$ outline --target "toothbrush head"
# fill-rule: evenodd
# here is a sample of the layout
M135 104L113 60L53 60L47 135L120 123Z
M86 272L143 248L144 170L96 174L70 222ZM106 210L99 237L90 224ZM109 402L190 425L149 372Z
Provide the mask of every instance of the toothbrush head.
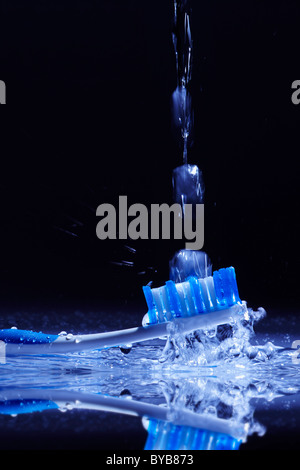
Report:
M229 267L213 272L213 275L202 279L194 277L189 277L185 282L175 283L171 280L167 281L165 286L152 289L148 286L143 287L145 298L148 306L147 323L152 324L167 322L177 317L186 317L223 310L241 302L238 291L234 267Z

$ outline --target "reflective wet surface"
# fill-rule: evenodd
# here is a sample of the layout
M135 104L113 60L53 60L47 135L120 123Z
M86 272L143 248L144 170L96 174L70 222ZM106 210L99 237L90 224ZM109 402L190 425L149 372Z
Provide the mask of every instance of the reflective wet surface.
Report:
M248 325L236 328L235 336L222 332L204 332L199 340L194 334L185 339L177 337L172 338L173 345L167 344L163 339L120 349L98 350L66 355L27 357L6 357L0 365L0 449L129 449L177 450L274 448L296 448L299 429L299 414L300 368L295 341L300 338L300 328L296 311L281 315L275 310L254 324L254 330ZM86 313L78 311L73 316L73 328L70 323L70 316L59 313L51 316L51 328L56 329L56 321L66 326L66 331L99 328L101 312ZM20 328L24 317L30 328L30 316L14 313L7 320ZM42 317L31 313L31 322L42 321L44 327L50 328L48 315ZM123 322L136 322L139 316L138 312L124 317ZM101 327L106 328L111 319L109 313ZM243 335L237 341L237 334L246 331Z

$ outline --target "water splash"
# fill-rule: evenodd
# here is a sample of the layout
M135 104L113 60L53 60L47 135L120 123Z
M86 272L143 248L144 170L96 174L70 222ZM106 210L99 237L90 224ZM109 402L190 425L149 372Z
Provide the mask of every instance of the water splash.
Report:
M174 329L170 333L160 359L163 364L166 361L177 364L200 365L220 364L227 363L242 358L247 358L250 360L266 357L270 357L272 351L272 347L256 347L251 344L251 340L255 334L253 329L254 323L262 319L266 313L261 307L258 311L249 310L245 318L241 319L235 319L229 324L223 325L207 330L198 330L188 335L184 335Z

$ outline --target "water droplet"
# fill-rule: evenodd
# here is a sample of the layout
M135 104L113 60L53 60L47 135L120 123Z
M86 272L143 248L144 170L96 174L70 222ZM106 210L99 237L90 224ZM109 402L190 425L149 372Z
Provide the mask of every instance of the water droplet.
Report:
M217 332L217 328L211 328L213 329L206 330L205 333L208 338L213 338L215 337Z
M217 415L217 411L215 406L211 405L210 405L203 411L206 413L211 415L215 415L215 416Z
M148 430L150 423L150 419L145 417L143 417L142 420L142 424L144 428L144 429Z
M131 350L132 348L132 344L128 344L120 346L120 351L124 354L128 354Z
M66 335L66 340L70 340L73 339L73 334L70 333Z
M123 389L120 394L120 396L121 398L129 400L133 398L132 397L131 392L127 389Z

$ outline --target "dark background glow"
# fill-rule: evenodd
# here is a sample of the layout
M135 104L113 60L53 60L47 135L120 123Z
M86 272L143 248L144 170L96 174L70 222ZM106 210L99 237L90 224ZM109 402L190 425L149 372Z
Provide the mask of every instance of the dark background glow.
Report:
M122 0L1 1L0 62L0 77L7 84L7 106L1 110L0 226L0 302L13 302L19 305L38 298L55 302L135 297L142 296L141 286L152 280L160 284L168 278L168 260L181 245L165 241L129 241L125 244L137 249L134 255L120 241L99 241L96 236L96 207L103 202L117 203L118 195L127 195L130 203L172 202L171 172L181 161L181 156L171 132L170 97L176 85L175 63L171 35L173 2ZM205 250L211 258L215 269L231 265L236 268L241 296L257 305L265 303L285 304L296 300L299 276L297 262L299 230L298 200L298 140L300 109L291 102L291 83L300 77L298 54L300 9L297 1L217 1L211 2L194 2L191 27L194 44L192 95L195 112L195 142L188 161L202 168L206 185L205 228ZM133 267L110 264L123 260L134 261Z

